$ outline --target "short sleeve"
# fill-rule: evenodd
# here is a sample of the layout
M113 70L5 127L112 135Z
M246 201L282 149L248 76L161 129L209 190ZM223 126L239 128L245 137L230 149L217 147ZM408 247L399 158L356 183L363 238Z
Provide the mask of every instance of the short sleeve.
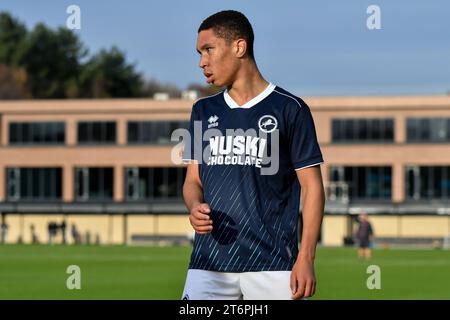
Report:
M299 170L323 163L323 158L317 139L315 127L312 115L310 109L307 104L293 99L293 101L288 103L288 132L290 151L290 155L293 166L295 170Z
M198 143L195 138L196 137L195 132L195 125L196 121L200 121L201 120L197 111L196 105L194 103L191 113L189 127L189 137L186 138L184 143L184 147L183 156L182 158L183 162L187 163L192 160L198 160L195 156ZM198 136L197 139L198 141Z

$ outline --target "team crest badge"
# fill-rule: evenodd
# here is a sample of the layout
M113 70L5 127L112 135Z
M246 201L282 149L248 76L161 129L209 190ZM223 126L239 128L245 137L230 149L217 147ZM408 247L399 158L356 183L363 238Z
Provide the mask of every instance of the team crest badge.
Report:
M258 125L261 131L265 133L270 133L274 131L277 127L278 123L277 124L277 119L273 116L269 115L265 115L261 117L258 122Z

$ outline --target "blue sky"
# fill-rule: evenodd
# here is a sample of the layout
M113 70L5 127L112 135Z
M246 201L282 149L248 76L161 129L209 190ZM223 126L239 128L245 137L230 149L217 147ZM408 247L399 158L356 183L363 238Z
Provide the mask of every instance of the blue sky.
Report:
M252 23L255 33L255 54L258 65L266 79L298 95L383 95L406 94L444 94L450 90L450 0L423 1L389 0L385 1L347 0L338 1L334 0L282 0L278 1L258 0L168 0L164 1L142 0L69 0L0 0L0 10L10 12L31 28L40 21L52 27L65 26L67 17L66 8L73 3L81 7L81 30L76 31L91 53L116 45L126 53L128 61L136 63L137 70L149 77L184 88L191 82L206 83L198 66L198 55L195 50L197 29L202 20L218 10L231 9L242 11ZM371 3L381 7L381 30L368 30L366 26L367 8Z

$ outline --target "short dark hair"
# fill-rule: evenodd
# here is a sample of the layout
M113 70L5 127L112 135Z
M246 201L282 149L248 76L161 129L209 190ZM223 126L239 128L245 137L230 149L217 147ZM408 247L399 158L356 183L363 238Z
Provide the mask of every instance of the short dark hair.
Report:
M240 12L233 10L224 10L216 13L210 16L203 21L198 29L198 33L204 30L212 29L217 36L225 39L228 43L239 38L245 39L247 43L247 53L252 60L255 60L253 48L254 38L254 34L252 26L246 16Z

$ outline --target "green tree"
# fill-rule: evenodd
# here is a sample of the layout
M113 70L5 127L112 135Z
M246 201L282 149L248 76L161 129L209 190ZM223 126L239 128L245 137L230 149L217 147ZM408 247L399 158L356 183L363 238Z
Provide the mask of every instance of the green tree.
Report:
M17 19L13 17L8 13L4 12L0 12L0 63L4 64L9 66L13 64L17 54L18 48L26 38L27 30L24 25L20 23Z
M81 70L80 60L87 55L87 51L75 33L69 30L61 27L55 31L48 28L43 24L38 24L27 36L19 48L15 64L25 68L30 78L30 87L33 97L38 98L67 98L69 90L73 96L73 84L78 83Z
M152 86L144 87L144 82L140 73L136 72L134 65L127 62L123 53L118 48L113 47L109 50L102 50L83 64L87 57L88 51L75 33L63 27L54 30L49 28L42 23L38 24L30 31L17 19L5 12L0 12L0 51L1 79L3 87L1 95L7 98L31 97L36 98L71 98L84 97L88 98L117 97L140 97L145 95ZM14 90L9 94L6 88L10 88L7 81L12 81L11 85ZM167 88L179 95L176 89L168 85Z
M27 75L25 69L13 68L9 67L4 64L0 64L0 99L22 99L31 98L31 94L28 89L27 84Z
M135 97L141 97L144 93L143 86L144 82L141 74L135 71L135 65L126 63L125 55L117 47L113 46L110 50L103 49L89 60L83 68L81 79L82 95L97 98Z

